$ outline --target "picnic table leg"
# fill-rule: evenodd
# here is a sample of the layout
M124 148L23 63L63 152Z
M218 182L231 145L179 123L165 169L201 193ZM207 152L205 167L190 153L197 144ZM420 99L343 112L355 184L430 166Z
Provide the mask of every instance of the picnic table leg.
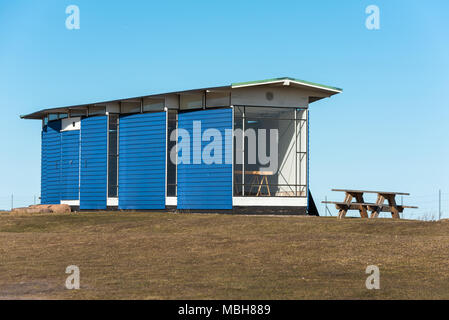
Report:
M395 195L389 195L387 199L390 207L391 207L392 218L396 219L400 219L400 215L399 212L395 199Z
M377 200L376 199L376 204L378 205L375 210L373 210L370 217L373 218L378 218L379 215L380 207L384 202L385 201L385 197L383 195L379 194Z
M346 192L346 193L345 197L344 202L348 204L348 207L341 208L339 211L338 216L339 219L343 219L345 217L350 204L351 203L353 198L352 194Z
M344 201L345 203L349 204L351 203L353 198L352 194L346 193Z
M268 192L268 195L271 196L271 194L267 178L267 176L264 176L265 180L266 187Z
M255 188L257 188L258 180L257 176L253 176L251 181L250 184L250 189L249 194L251 194L254 186L255 184Z
M343 210L341 209L339 209L338 215L338 219L342 219L342 214Z
M271 194L268 183L267 176L262 176L262 178L260 180L259 186L258 190L257 195L258 196L262 195L262 189L264 186L264 181L267 190L268 196L271 196ZM259 183L259 180L258 181Z
M338 214L338 218L341 219L343 219L345 216L347 212L347 210L345 209L340 209Z
M363 218L368 218L367 210L365 206L361 205L359 209L360 215ZM355 195L357 203L364 203L363 195L361 194L357 194Z
M263 184L263 176L260 181L258 189L257 196L260 196L261 195L261 191ZM258 181L259 183L259 180Z

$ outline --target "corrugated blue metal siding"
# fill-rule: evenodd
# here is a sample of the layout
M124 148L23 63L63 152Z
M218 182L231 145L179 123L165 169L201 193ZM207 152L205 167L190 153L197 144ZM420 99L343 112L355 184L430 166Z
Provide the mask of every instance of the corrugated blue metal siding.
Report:
M119 132L119 209L165 209L165 178L166 156L166 112L159 112L153 113L129 115L120 117Z
M178 178L178 196L177 201L179 209L232 209L232 163L225 164L225 159L232 159L232 139L225 139L225 129L232 129L232 109L227 108L225 109L217 109L205 110L183 113L179 114L178 127L187 130L191 136L190 155L191 159L190 164L179 164L177 172ZM205 130L212 128L220 131L222 138L222 164L205 164L203 160L200 164L193 164L193 121L201 121L201 136ZM201 141L201 150L211 142L209 141Z
M45 134L46 127L44 127L41 133L41 193L40 202L41 204L45 204L46 200L46 155L44 149L45 141L45 137L44 132Z
M107 127L107 116L97 116L81 119L81 152L80 175L80 209L105 209L107 206L107 140L108 136Z
M79 164L80 130L74 130L72 131L67 131L61 132L61 200L79 200Z
M61 146L61 138L60 134L61 124L61 120L59 120L49 122L43 129L42 136L42 154L41 158L42 162L41 167L41 204L59 204L61 199L60 196L60 168Z
M46 126L42 128L41 137L41 192L40 203L42 204L46 204L47 199L46 184L47 177L46 176L46 154L45 150L46 138L46 132L47 128Z

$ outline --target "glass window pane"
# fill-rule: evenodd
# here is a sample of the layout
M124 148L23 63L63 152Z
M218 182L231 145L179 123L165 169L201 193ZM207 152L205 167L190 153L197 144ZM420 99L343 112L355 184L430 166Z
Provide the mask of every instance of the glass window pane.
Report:
M297 141L297 176L296 180L298 185L298 190L299 196L305 197L307 189L307 111L303 109L297 110Z
M163 111L165 106L164 99L158 99L148 98L144 98L143 101L143 110L144 112L153 111Z
M73 117L77 117L86 116L87 114L87 110L85 109L73 109L71 110L70 111L70 116Z
M176 145L177 137L174 137L174 142L170 139L172 132L176 131L177 125L177 114L176 110L169 110L168 115L167 146L167 196L172 197L177 196L177 175L176 154ZM175 159L171 160L171 152L174 147L174 151Z
M243 147L242 143L243 131L242 132L243 123L242 114L239 113L239 110L234 109L234 195L239 196L243 195Z
M89 116L96 115L102 115L106 113L106 109L105 106L90 106L88 110L88 114Z
M203 95L202 93L200 94L181 94L180 101L180 109L184 110L189 109L201 109L203 106Z
M110 103L106 103L106 111L109 113L120 113L120 103L118 102L108 102Z
M58 119L58 114L49 114L48 117L48 121L53 121Z
M244 109L244 107L239 106L235 106L234 109L234 116L237 118L239 118L243 117Z
M250 107L234 107L234 128L238 129L244 126L245 130L245 136L244 143L242 143L243 137L240 137L240 146L244 145L244 157L243 166L239 164L237 157L239 153L236 136L235 150L234 195L240 195L256 197L270 196L285 197L306 197L305 188L298 177L298 155L297 136L301 131L295 127L295 109L285 108ZM237 132L243 136L243 132Z
M122 102L121 105L121 113L140 113L141 111L141 103L139 102Z
M294 115L295 109L291 108L286 108L266 107L245 107L245 116L248 118L258 118L281 119L285 119L290 120L294 119Z
M206 107L215 107L230 106L230 93L226 92L207 92L206 95Z
M109 148L108 153L108 197L117 197L118 193L117 173L118 167L118 114L111 114L109 115L108 148Z

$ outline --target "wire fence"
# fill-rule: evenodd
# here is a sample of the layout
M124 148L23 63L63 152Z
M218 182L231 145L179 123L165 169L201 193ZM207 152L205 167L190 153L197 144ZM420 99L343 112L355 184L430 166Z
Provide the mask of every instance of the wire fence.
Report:
M39 204L40 202L39 195L18 195L12 194L8 196L0 196L0 211L7 211L11 210L15 208L24 207L35 204Z

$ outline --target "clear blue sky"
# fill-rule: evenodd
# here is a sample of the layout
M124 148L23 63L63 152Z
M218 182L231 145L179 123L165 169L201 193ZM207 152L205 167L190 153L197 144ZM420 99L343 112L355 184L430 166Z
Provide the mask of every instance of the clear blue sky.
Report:
M329 192L332 187L343 187L405 191L413 194L405 203L420 205L415 215L437 212L437 190L442 188L444 213L449 218L449 131L447 127L449 119L449 4L448 0L420 1L379 0L363 1L115 1L10 1L0 0L0 126L2 155L0 159L0 208L10 208L10 193L15 193L17 205L28 203L40 192L40 121L19 120L19 115L45 108L191 88L228 84L232 82L287 76L333 85L344 89L343 94L311 104L310 143L310 184L317 203L326 196L339 201L343 195ZM81 30L68 30L65 26L65 8L71 4L79 5L81 15ZM380 8L381 30L368 30L365 26L365 7L374 3Z

